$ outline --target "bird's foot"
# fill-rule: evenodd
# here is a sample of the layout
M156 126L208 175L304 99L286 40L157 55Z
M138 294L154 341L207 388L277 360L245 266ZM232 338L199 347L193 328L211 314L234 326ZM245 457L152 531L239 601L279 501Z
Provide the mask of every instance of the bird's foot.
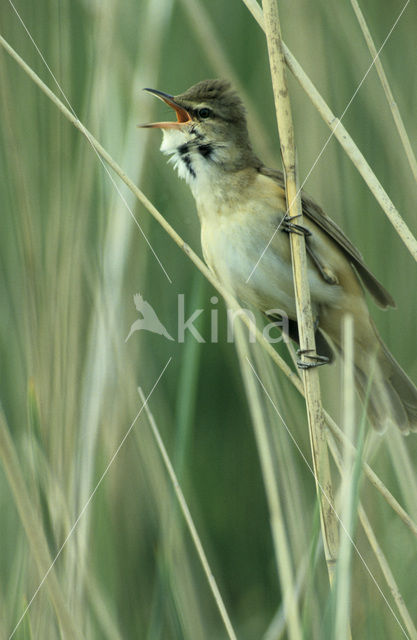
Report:
M301 216L301 214L291 217L287 214L285 214L281 222L280 226L282 231L288 233L294 233L298 235L304 235L306 238L312 235L311 231L305 227L301 225L295 224L292 220Z
M303 355L311 360L311 362L304 362L298 359L297 364L298 368L304 370L317 367L329 363L329 358L326 356L322 356L315 353L313 349L306 349L304 350L297 350L297 356L301 356Z

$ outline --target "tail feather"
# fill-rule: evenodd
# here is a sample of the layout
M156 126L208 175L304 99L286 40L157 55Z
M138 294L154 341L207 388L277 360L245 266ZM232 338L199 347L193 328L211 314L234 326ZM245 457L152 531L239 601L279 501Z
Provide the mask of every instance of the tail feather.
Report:
M355 368L355 380L358 393L363 403L366 407L368 418L375 429L380 432L384 431L390 423L398 427L403 434L408 434L411 428L409 418L406 409L402 400L388 379L384 379L376 371L372 377L366 375L361 369Z
M412 431L417 433L417 388L395 359L383 342L372 320L366 340L355 342L355 369L354 374L356 387L361 400L366 407L368 418L374 428L378 431L384 431L389 423L394 423L405 436ZM334 342L338 350L342 351L339 340Z
M380 338L378 336L381 347L381 352L383 360L381 368L387 385L389 384L398 397L404 409L407 416L410 431L417 431L417 388L394 358Z
M383 342L373 322L371 322L377 341L378 347L376 357L367 359L360 358L361 365L355 367L355 378L357 389L362 400L367 403L367 410L368 416L373 426L380 431L384 429L388 422L393 422L405 435L412 431L417 431L417 388L398 363Z

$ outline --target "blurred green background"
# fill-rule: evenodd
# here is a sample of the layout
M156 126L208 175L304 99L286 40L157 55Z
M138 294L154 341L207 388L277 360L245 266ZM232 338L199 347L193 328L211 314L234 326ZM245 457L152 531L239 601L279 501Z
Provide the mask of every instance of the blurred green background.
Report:
M168 360L172 358L148 403L175 466L238 638L289 638L282 617L282 588L274 561L269 516L246 394L234 345L227 342L224 305L209 302L215 291L117 177L112 179L87 142L2 49L0 53L0 295L0 401L12 449L2 444L3 465L0 469L0 637L9 637L44 576L38 561L43 545L54 559L141 407L137 386L148 396ZM146 86L177 94L205 77L227 77L243 89L254 147L269 166L281 166L265 38L242 1L128 0L18 0L13 4L62 89L62 94L9 1L0 4L0 33L101 142L191 247L201 254L198 223L192 196L159 152L160 133L137 129L135 124L167 116L168 108L141 91ZM69 638L223 639L227 635L177 505L146 417L142 411L55 564L57 605L45 580L13 638ZM359 247L373 271L395 297L398 308L385 314L372 305L372 314L387 344L413 380L417 380L416 320L417 278L415 263L339 144L332 138L304 186ZM301 456L263 395L294 567L299 583L304 638L332 638L334 610L318 535L318 517L313 478ZM335 113L340 116L372 61L349 2L279 2L284 39ZM376 73L372 69L345 116L344 123L409 226L416 233L416 188ZM380 55L414 148L417 130L416 3L410 3ZM415 582L416 540L365 480L360 494L412 616L417 610ZM355 553L351 561L353 638L403 638L400 626ZM387 485L415 518L417 509L415 468L416 435L404 440L390 436L373 440L373 464ZM330 134L296 80L289 79L301 181L306 176ZM140 291L172 335L176 337L178 293L184 295L187 316L197 308L205 309L195 324L207 342L200 345L190 333L182 344L148 332L137 332L125 343L131 325L138 317L132 296ZM303 401L286 380L256 353L257 361L303 454L311 460ZM370 0L362 7L378 48L404 5L394 0L383 8L378 0ZM324 404L339 420L340 382L337 366L322 372ZM360 527L354 538L392 607L391 597ZM219 342L210 345L210 312L219 309ZM166 277L130 214L135 216L172 282ZM25 521L27 499L33 510L33 521Z

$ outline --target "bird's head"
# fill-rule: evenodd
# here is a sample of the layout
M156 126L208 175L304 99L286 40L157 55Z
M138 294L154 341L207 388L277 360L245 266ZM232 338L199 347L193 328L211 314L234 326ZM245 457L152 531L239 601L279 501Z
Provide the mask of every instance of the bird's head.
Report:
M150 128L160 128L163 134L162 152L173 155L181 177L191 181L196 178L198 173L213 164L221 167L223 171L236 171L249 165L256 166L260 164L251 147L248 135L245 111L242 101L226 80L205 80L193 86L181 94L174 96L152 89L144 89L161 99L175 111L177 120L144 124L138 126Z

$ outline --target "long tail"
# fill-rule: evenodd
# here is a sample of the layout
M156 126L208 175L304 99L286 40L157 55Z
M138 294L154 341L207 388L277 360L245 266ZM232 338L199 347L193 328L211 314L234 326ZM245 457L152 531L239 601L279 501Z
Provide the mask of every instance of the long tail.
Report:
M379 348L374 359L360 359L360 365L355 367L355 380L358 392L362 400L366 403L368 416L374 428L380 431L386 427L388 422L393 422L405 435L412 431L417 431L417 388L397 362L383 342L377 331L376 327L372 324L378 342Z

